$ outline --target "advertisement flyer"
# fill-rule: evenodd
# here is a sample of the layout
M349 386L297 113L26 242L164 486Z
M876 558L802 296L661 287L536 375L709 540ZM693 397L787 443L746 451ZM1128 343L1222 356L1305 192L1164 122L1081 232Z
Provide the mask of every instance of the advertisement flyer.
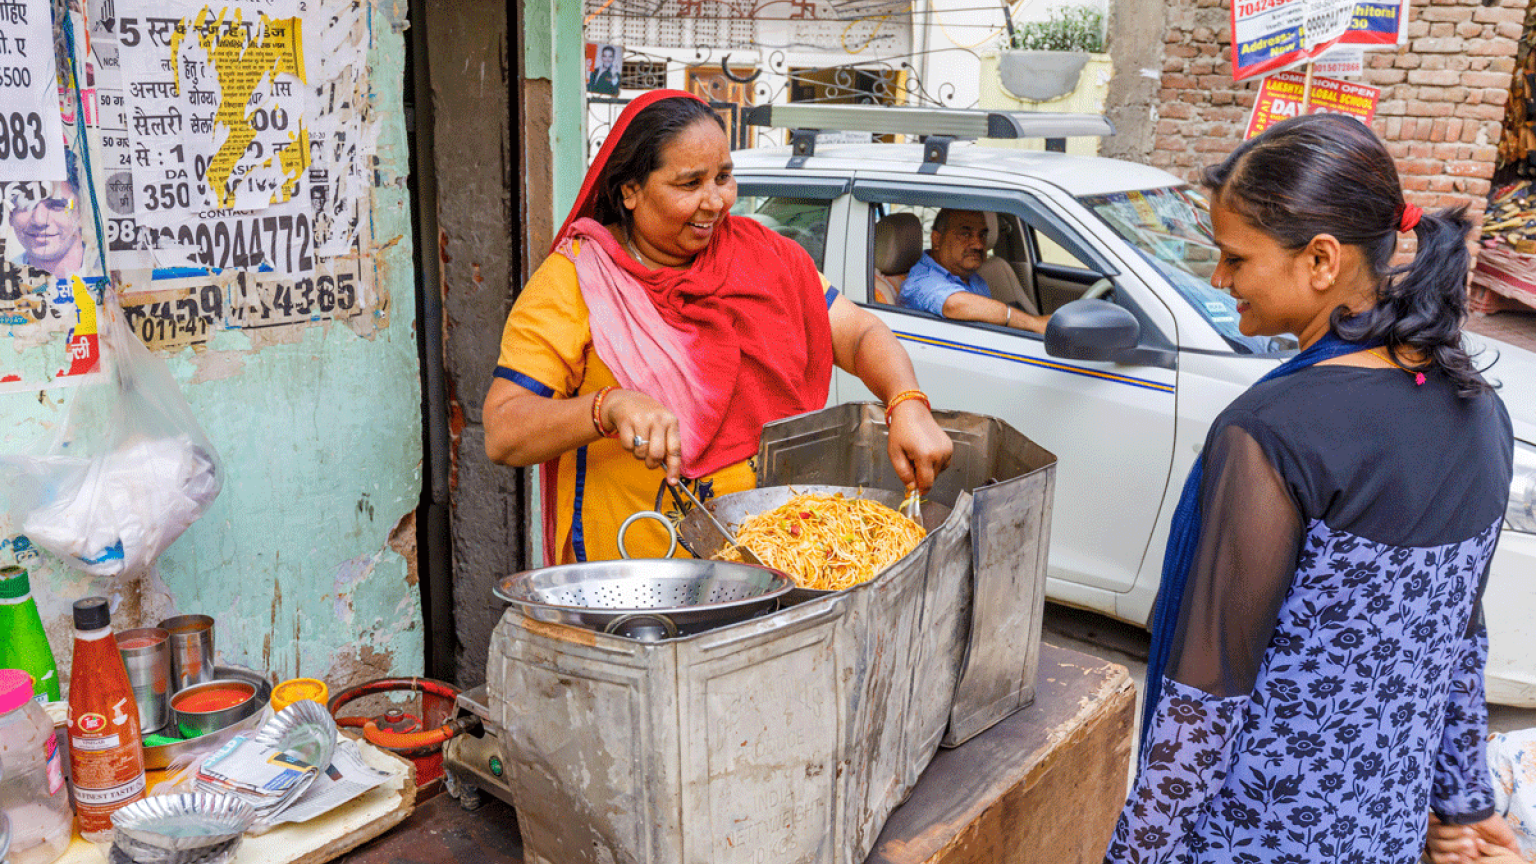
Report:
M186 2L163 3L164 17L123 17L116 19L117 55L125 92L127 135L131 150L126 176L136 231L152 240L155 267L196 266L215 269L240 268L290 274L313 272L316 249L310 199L305 187L311 155L305 124L306 95L301 22L287 3L243 2L217 8ZM108 202L118 201L108 180Z
M1263 80L1244 138L1253 138L1273 124L1301 114L1306 76L1299 72L1281 72ZM1379 88L1313 75L1306 114L1337 113L1355 117L1367 126L1373 121L1380 95Z
M1405 38L1409 0L1234 0L1231 7L1233 78L1242 80L1283 70L1319 57L1339 45L1387 47L1400 44Z
M64 181L66 172L63 156L64 136L60 112L50 0L0 0L0 181L19 180Z

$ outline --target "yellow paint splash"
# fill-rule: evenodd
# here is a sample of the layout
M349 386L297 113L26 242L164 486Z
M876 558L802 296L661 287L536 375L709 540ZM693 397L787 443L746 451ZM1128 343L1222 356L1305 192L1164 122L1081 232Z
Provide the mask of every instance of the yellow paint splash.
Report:
M213 122L229 130L229 135L209 163L205 177L220 207L235 207L235 187L230 181L233 170L258 134L246 112L262 80L271 85L279 74L289 74L306 84L302 47L301 20L297 17L276 20L260 14L260 26L253 27L243 24L241 9L225 9L216 16L209 7L204 7L189 26L184 20L174 29L170 46L172 58L178 57L182 40L190 34L210 58L221 92ZM290 146L277 154L284 179L270 203L281 203L291 199L309 162L309 145L306 127L298 119L297 133L289 135ZM175 63L178 93L182 86L183 65ZM263 168L272 166L272 157L262 162Z

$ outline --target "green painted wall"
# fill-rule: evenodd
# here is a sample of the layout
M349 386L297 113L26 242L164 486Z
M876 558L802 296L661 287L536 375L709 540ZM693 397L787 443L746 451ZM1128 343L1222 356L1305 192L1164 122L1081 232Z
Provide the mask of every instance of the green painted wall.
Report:
M204 613L214 616L220 661L248 666L280 679L299 675L325 678L335 688L378 676L421 674L423 659L422 616L415 574L415 511L421 488L421 418L406 140L403 112L405 2L374 4L365 32L371 116L377 131L370 204L373 240L362 266L372 268L377 299L359 320L306 322L277 334L247 330L219 330L203 346L162 353L226 466L225 487L217 502L158 561L158 573L135 582L87 577L20 541L12 518L0 514L0 564L20 563L32 570L33 586L62 669L67 667L70 603L81 596L111 594L118 628L151 624L173 613ZM71 391L67 388L0 394L0 452L23 452L49 433ZM63 333L0 329L0 354L11 364L43 364L60 355Z

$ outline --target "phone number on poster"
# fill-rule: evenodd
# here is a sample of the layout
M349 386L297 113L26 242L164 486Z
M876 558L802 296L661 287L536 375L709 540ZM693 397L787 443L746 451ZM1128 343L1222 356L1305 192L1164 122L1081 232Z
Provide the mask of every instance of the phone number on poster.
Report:
M205 267L218 270L231 268L256 270L265 266L282 273L308 273L314 270L313 235L309 215L301 214L204 221L196 225L152 229L154 248L176 245L195 248L190 260Z

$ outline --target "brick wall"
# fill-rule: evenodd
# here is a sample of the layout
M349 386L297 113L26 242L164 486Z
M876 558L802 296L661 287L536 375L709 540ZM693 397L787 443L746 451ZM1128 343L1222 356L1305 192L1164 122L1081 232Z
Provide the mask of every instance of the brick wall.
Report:
M1408 43L1395 51L1366 52L1365 83L1383 88L1374 127L1394 155L1409 200L1430 209L1468 203L1479 222L1494 170L1515 58L1526 12L1526 0L1413 0L1411 6ZM1153 105L1154 135L1149 154L1150 163L1195 182L1201 167L1217 162L1241 140L1256 95L1257 79L1235 83L1231 80L1229 6L1222 0L1167 0L1160 85Z

